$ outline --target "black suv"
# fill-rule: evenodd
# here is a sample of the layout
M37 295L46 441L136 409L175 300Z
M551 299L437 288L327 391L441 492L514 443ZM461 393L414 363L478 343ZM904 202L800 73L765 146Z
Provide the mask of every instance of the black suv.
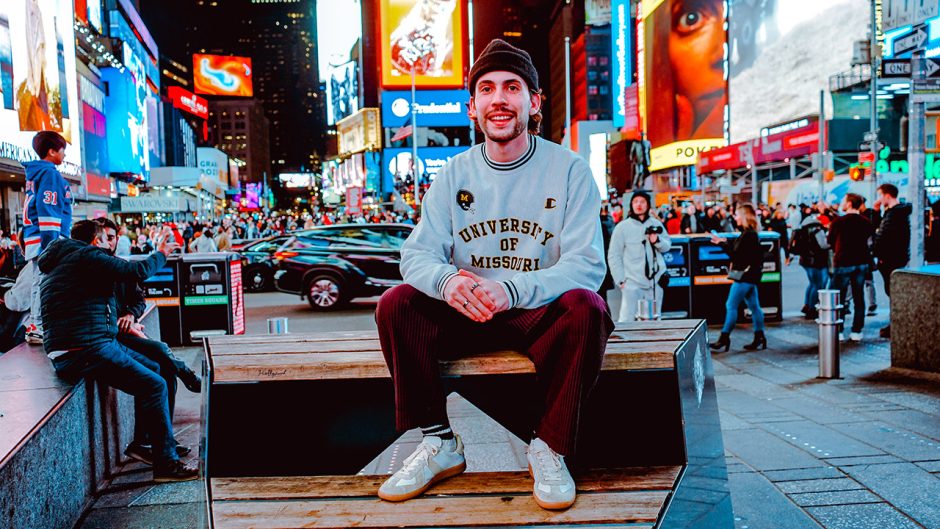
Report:
M299 295L307 300L314 310L331 310L354 298L379 295L386 290L401 283L402 277L399 268L401 247L411 232L414 226L402 224L347 224L320 227L297 233L274 254L278 269L275 275L275 285L278 290Z

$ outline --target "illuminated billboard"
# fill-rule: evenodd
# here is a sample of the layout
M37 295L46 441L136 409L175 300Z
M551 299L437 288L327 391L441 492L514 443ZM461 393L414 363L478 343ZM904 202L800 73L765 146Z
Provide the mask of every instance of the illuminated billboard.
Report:
M23 162L37 157L30 146L36 131L49 130L61 133L70 144L66 152L66 162L60 169L64 175L79 178L82 172L81 131L78 117L82 110L78 95L73 26L73 6L71 0L1 0L0 5L0 146L4 157Z
M208 119L208 103L205 99L194 94L178 86L169 86L167 89L167 96L171 99L173 106L202 119Z
M350 116L359 109L359 100L358 63L354 60L335 67L331 67L329 77L326 82L327 112L327 120L329 125L333 125L344 118Z
M463 2L456 0L379 0L381 25L380 50L382 77L382 85L386 87L402 87L411 86L413 71L417 87L462 87L464 82L465 52L464 47Z
M744 0L734 0L730 3L729 26L729 56L730 140L736 143L757 137L763 127L792 120L819 108L819 92L829 88L829 76L849 69L853 55L853 44L867 38L871 3L867 0L799 0L752 2Z
M194 90L198 94L225 96L234 96L249 97L253 96L251 59L244 57L195 54L193 58Z
M284 187L289 189L306 188L310 187L314 185L316 175L312 173L282 173L278 175L278 179Z
M728 102L727 77L726 0L644 0L641 5L641 16L638 25L638 50L640 110L647 137L651 144L651 170L695 164L698 152L725 145Z
M108 172L136 174L143 178L149 173L150 168L149 145L150 145L146 94L148 90L145 84L141 85L137 80L142 74L142 69L139 65L123 71L110 67L101 69L101 78L108 86L108 94L105 100L105 114L107 126L108 164ZM140 61L128 61L134 64Z

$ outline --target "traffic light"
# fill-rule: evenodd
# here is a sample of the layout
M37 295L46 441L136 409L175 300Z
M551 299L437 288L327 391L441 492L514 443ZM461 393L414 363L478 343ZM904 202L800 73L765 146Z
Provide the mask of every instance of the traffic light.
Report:
M852 181L863 181L865 176L865 168L861 165L852 165L849 169L849 175Z

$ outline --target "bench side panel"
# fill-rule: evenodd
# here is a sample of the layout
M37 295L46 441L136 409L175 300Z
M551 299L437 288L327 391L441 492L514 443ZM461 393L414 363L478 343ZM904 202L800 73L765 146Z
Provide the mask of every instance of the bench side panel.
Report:
M734 529L734 523L715 384L713 364L707 338L706 327L703 321L676 354L676 373L680 396L687 463L674 492L663 513L660 527L674 529Z

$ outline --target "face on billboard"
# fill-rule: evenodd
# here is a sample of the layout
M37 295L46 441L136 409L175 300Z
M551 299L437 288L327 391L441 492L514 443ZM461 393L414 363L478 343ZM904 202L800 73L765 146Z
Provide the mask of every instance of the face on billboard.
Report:
M694 163L697 150L724 144L725 116L727 106L725 9L723 0L661 0L643 2L643 77L641 87L641 95L648 138L653 148L651 170Z
M462 4L456 0L380 0L381 29L382 85L388 87L402 87L411 85L411 75L414 71L416 86L462 86L465 60Z
M77 174L76 168L81 165L80 134L77 117L80 110L78 98L73 31L73 6L70 0L3 0L0 4L0 104L0 142L7 142L23 149L32 157L31 140L36 131L48 130L60 132L71 145L67 150L66 162L75 166L62 168L64 174ZM60 65L59 55L60 51L64 59Z
M196 93L210 95L251 97L253 95L251 59L243 57L195 54L193 58L194 64L194 85Z
M760 1L732 0L730 4L729 25L730 140L735 143L758 137L762 128L806 115L819 108L819 91L828 89L828 75L847 70L851 62L854 42L866 39L870 15L870 2L866 0L764 0Z

